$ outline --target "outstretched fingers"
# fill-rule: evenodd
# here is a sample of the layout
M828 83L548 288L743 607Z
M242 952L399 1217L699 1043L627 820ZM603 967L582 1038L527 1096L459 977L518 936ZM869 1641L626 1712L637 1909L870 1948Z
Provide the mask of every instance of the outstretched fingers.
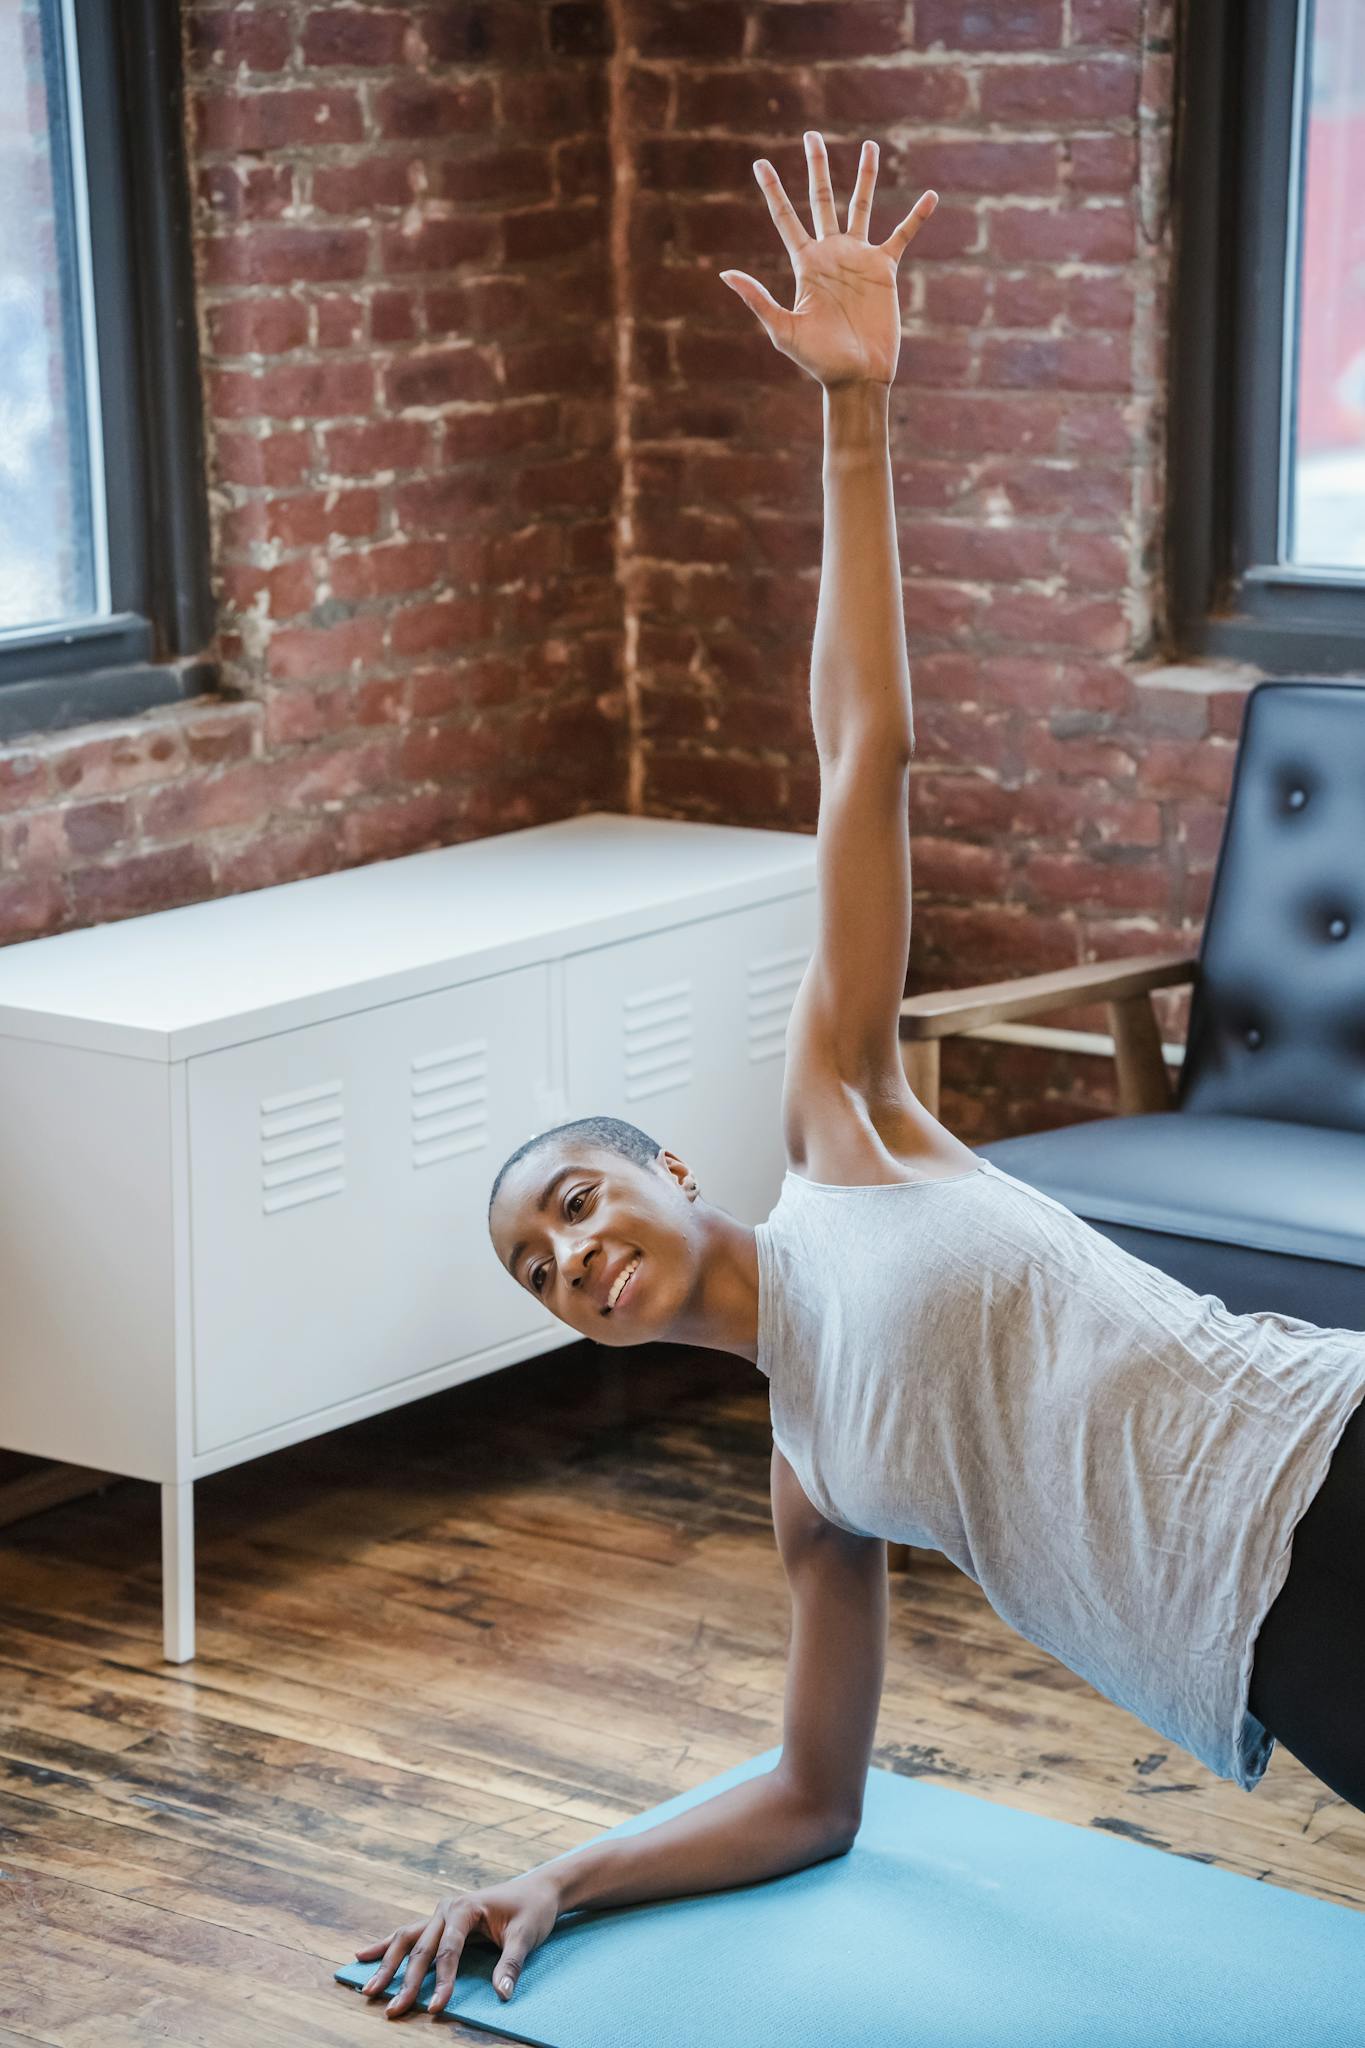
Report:
M803 137L806 153L811 214L818 240L839 232L828 158L823 136L817 131L806 131Z
M749 307L764 328L774 346L781 349L789 336L793 316L776 301L761 282L742 272L728 270L719 273L722 279Z
M770 215L794 264L798 252L810 239L785 190L774 166L766 159L758 159L754 165L754 171L768 205Z
M866 240L878 168L879 152L877 142L866 139L862 146L856 180L849 207L847 221L847 233Z
M923 193L909 213L880 247L897 263L925 220L932 214L938 203L938 194L932 190Z

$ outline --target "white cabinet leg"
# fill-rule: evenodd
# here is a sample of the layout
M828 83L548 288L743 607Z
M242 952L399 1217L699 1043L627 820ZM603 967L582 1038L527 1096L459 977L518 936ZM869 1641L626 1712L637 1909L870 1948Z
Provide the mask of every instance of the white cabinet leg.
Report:
M165 1661L180 1664L191 1660L195 1653L193 1496L193 1481L182 1484L164 1483L161 1488L162 1510L163 1612Z

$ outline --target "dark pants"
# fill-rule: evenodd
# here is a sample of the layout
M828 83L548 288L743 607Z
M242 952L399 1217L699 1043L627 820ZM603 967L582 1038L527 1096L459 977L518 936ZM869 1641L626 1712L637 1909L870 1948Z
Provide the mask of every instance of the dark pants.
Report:
M1365 1403L1354 1410L1336 1447L1325 1479L1293 1533L1289 1574L1263 1622L1256 1644L1249 1696L1250 1711L1288 1750L1333 1791L1365 1812Z

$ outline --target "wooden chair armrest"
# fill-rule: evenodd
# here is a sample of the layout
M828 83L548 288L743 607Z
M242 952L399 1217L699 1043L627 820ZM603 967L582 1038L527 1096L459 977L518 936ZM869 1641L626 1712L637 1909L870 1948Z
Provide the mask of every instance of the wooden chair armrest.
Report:
M1170 1086L1150 996L1154 989L1194 981L1198 962L1185 956L1153 955L1088 964L1008 981L906 998L900 1006L899 1029L906 1075L918 1099L936 1116L939 1109L939 1055L941 1039L998 1023L1041 1015L1084 1002L1105 1002L1114 1039L1120 1112L1126 1115L1168 1110L1171 1102Z
M1182 955L1151 955L1091 963L1012 980L909 997L900 1004L899 1036L905 1041L949 1037L992 1024L1041 1015L1085 1001L1116 1003L1149 994L1152 990L1194 981L1198 962Z

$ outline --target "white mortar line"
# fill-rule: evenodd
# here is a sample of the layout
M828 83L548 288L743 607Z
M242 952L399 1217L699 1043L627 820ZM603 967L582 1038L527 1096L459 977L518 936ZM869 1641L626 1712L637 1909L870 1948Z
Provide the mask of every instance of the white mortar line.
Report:
M627 787L625 809L631 816L643 813L644 769L638 665L639 611L632 571L635 546L635 511L638 489L633 453L631 402L634 325L631 301L630 226L636 183L625 97L629 42L628 0L607 0L614 45L609 70L609 137L611 181L609 250L613 273L614 357L614 441L620 473L619 503L615 525L615 575L622 595L623 621L621 672L626 708Z

